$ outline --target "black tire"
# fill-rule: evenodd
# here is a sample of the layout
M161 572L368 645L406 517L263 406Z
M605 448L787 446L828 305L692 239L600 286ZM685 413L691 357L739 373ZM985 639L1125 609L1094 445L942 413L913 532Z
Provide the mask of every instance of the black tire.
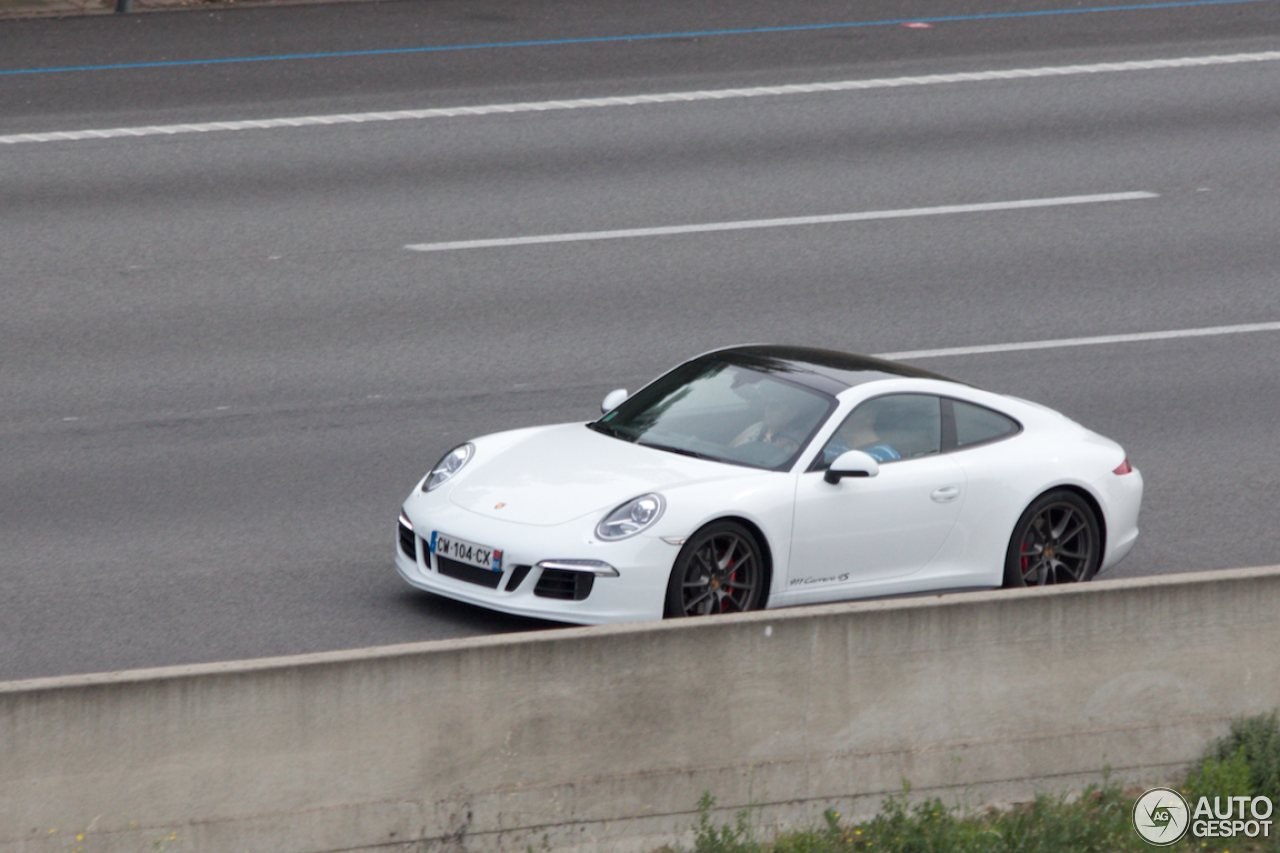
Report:
M1101 559L1101 537L1097 517L1087 502L1075 492L1056 489L1036 499L1020 517L1014 529L1006 555L1004 582L1005 587L1021 587L1086 581L1096 573Z
M667 617L677 617L750 611L758 608L763 599L765 574L762 551L754 536L742 525L728 521L712 522L698 531L684 544L676 558L667 588L665 611Z

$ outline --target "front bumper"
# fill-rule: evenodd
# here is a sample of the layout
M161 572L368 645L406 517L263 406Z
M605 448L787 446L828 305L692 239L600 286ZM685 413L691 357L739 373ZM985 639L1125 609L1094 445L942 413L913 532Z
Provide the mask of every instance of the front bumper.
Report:
M428 510L407 506L405 512L413 530L398 525L396 545L396 568L402 578L414 587L449 598L509 614L575 624L600 624L661 619L663 614L667 583L678 548L644 534L620 542L600 543L592 535L595 518L548 527L502 522L435 501ZM438 557L429 551L432 530L502 550L502 573L457 568L444 574ZM549 561L601 561L618 570L616 577L587 570L577 572L565 566L544 569L537 564Z

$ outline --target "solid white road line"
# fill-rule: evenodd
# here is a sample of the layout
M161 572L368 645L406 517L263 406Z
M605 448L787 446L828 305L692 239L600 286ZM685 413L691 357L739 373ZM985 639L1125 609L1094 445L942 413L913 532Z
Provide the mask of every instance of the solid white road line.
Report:
M757 87L549 101L266 119L0 135L0 144L33 143L126 137L184 134L291 127L413 120L512 113L555 111L637 105L809 94L974 82L1217 66L1275 61L1280 59L1280 51L1266 52L987 71Z
M432 252L554 243L604 240L712 232L800 226L954 214L1115 202L1157 198L1159 194L1143 191L1126 192L903 209L696 224L588 232L581 232L414 244L405 245L405 249L422 252Z
M875 356L884 359L901 360L996 353L1150 341L1242 334L1271 331L1280 331L1280 321L1249 324L1163 331L1048 340L885 353Z

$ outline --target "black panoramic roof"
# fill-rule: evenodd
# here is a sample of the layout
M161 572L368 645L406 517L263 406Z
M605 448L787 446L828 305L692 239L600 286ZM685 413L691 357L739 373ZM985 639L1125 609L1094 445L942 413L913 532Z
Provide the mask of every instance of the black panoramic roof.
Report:
M876 358L822 349L780 345L746 345L713 352L703 357L727 362L767 373L784 374L786 378L829 394L837 394L851 387L871 381L900 377L921 378L957 382L949 377L911 366Z

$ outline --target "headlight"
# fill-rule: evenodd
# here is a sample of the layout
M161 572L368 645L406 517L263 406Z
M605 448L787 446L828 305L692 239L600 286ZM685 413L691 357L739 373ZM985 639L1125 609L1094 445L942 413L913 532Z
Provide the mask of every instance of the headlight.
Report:
M447 481L469 461L474 451L474 446L470 443L466 443L455 448L447 453L433 468L423 482L422 491L427 492L432 490Z
M595 533L600 540L613 541L624 539L634 535L649 527L660 518L665 508L665 500L661 495L652 493L637 497L613 510L598 524Z

